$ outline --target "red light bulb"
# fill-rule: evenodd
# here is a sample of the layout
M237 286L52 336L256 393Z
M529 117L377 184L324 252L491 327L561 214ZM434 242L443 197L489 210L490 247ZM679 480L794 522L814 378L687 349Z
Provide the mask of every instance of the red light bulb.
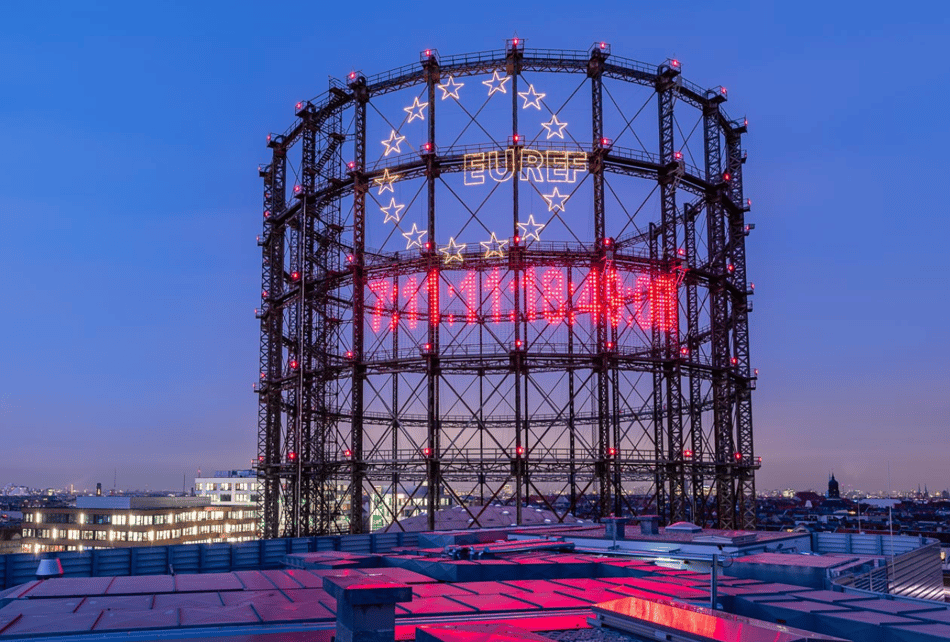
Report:
M352 452L349 450L344 450L344 452L343 454L345 458L351 458L352 456Z
M512 41L513 46L516 47L517 47L519 43L519 39L518 38L514 38Z
M431 57L431 51L430 49L426 49L425 52L425 56L427 57Z
M291 369L297 369L298 365L298 362L295 360L291 360L289 363Z
M294 281L299 280L301 274L297 271L295 271L291 273L291 279Z
M672 60L671 61L671 67L675 68L679 68L680 64L680 63L678 60L674 59Z

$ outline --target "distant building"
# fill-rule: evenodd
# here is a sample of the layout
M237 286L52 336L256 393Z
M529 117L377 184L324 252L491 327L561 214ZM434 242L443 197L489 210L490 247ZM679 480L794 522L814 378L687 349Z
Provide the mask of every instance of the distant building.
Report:
M259 490L256 471L248 469L242 470L226 470L216 471L213 477L195 477L195 496L207 498L214 505L257 505L259 498Z
M840 490L838 481L835 478L833 472L828 482L827 498L832 499L840 499Z
M208 498L188 497L152 497L82 496L77 498L75 507L55 507L28 509L24 514L21 545L23 551L32 553L140 546L248 541L257 538L257 511L251 507L212 505Z

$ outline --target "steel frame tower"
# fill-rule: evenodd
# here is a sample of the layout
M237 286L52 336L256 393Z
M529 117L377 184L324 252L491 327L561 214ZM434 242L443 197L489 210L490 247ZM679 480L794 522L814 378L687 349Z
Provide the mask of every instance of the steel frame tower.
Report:
M742 185L744 120L732 120L722 111L726 90L701 88L684 80L674 59L655 66L613 56L605 42L584 51L535 50L512 38L502 50L443 57L428 49L417 63L367 78L356 71L315 99L298 103L292 127L267 139L273 158L258 171L264 180L261 325L258 459L263 537L363 532L373 527L399 528L397 520L415 510L429 516L450 503L468 512L471 524L479 525L483 505L502 502L512 506L512 521L519 524L529 505L544 505L560 516L600 517L641 512L658 513L664 523L686 520L726 528L755 528L755 497L751 399L756 377L750 362L748 320L752 290L746 279L745 239L750 230ZM566 124L557 118L588 83L590 143L564 138ZM582 83L559 109L544 104L529 77ZM396 227L415 219L405 251L370 218L374 201ZM635 129L652 100L657 117L656 148L649 150ZM624 194L624 184L646 185L657 212L653 218ZM462 85L489 87L487 102L478 110L466 109L458 94ZM550 112L546 138L525 136L526 117L543 108ZM398 127L384 104L402 91L415 97ZM488 230L489 218L503 232L480 244L455 242L473 226ZM393 130L378 159L366 141L375 121ZM584 202L590 226L586 235L565 215L566 203ZM414 154L398 148L417 118L425 137ZM376 199L396 184L412 193L410 205ZM466 124L457 135L440 126L452 108ZM544 175L572 192L545 195ZM490 139L483 144L458 144L471 129ZM477 184L488 196L467 204L467 186ZM534 224L540 197L548 207L548 223ZM646 104L618 95L626 91L648 92ZM540 240L542 227L569 240ZM366 240L379 232L384 247L372 249ZM510 92L510 114L494 108ZM619 141L636 138L639 148L620 146ZM506 140L488 131L511 131Z

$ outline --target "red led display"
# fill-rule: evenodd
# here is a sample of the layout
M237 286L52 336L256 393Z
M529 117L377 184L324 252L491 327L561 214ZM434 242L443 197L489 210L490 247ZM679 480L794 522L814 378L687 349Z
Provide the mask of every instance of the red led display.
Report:
M525 268L516 284L514 273L498 267L482 272L473 270L465 272L433 270L420 279L420 275L407 275L396 281L389 279L369 279L367 308L371 311L368 322L373 332L394 331L402 319L405 328L416 329L420 318L426 318L430 324L463 322L470 325L481 323L511 323L515 321L514 305L516 289L521 299L522 320L530 324L571 325L584 321L592 325L604 323L614 328L638 326L644 333L654 328L664 332L674 331L678 326L678 281L675 274L655 274L632 272L610 265L606 268L590 268L586 272L572 271L579 281L568 280L566 269L549 267L542 272L533 267ZM445 296L445 307L439 300Z

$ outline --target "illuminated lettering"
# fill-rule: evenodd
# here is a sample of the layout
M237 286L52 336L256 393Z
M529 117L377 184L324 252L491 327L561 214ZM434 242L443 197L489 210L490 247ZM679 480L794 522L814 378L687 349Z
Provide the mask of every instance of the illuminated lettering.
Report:
M578 151L539 150L526 148L509 148L503 152L499 150L466 154L463 158L463 181L465 185L484 185L487 171L490 178L496 182L505 182L512 178L516 151L518 153L519 175L520 180L538 183L577 183L579 172L586 172L588 168L588 156L586 152Z
M614 328L638 326L642 331L678 332L678 291L681 281L678 274L629 272L609 262L606 267L594 267L581 271L555 267L539 268L528 265L517 279L516 273L500 266L489 269L442 272L437 268L425 273L402 276L396 279L370 279L366 282L368 323L374 333L395 331L402 320L407 330L417 330L424 305L431 325L463 323L470 325L485 323L499 324L519 321L549 325L585 323L593 326L604 324ZM514 298L521 298L520 317L515 314ZM577 283L568 279L568 273L580 278ZM444 310L441 299L444 295L447 306Z

